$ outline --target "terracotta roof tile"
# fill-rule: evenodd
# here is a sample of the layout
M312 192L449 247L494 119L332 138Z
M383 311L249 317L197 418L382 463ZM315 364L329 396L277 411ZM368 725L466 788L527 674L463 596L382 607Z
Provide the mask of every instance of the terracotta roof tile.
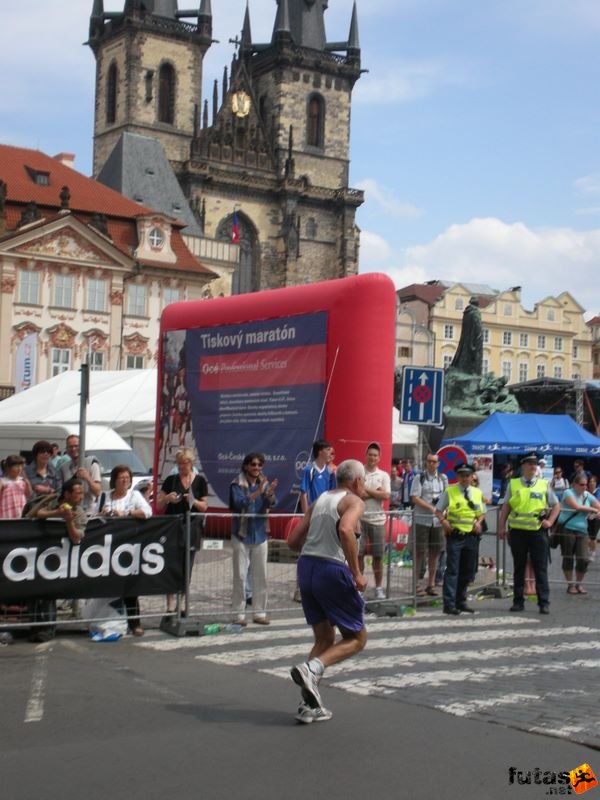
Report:
M68 186L70 194L69 212L88 225L94 212L107 216L107 229L114 246L131 258L138 245L136 218L156 213L153 209L139 204L96 181L64 165L58 160L39 151L0 144L0 177L7 185L6 212L7 236L18 234L17 225L27 204L34 201L43 218L38 224L43 225L60 216L60 193L64 185ZM141 262L164 268L172 268L209 276L216 274L203 265L187 248L180 233L183 223L172 218L172 247L178 261L170 266L158 261ZM34 178L36 173L48 174L48 185L39 185Z

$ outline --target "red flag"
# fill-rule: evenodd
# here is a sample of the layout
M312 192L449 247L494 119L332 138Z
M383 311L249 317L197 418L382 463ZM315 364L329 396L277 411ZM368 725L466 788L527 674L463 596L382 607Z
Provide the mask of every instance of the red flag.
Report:
M233 214L232 223L231 240L233 244L239 244L239 227L238 220L237 211L234 210Z

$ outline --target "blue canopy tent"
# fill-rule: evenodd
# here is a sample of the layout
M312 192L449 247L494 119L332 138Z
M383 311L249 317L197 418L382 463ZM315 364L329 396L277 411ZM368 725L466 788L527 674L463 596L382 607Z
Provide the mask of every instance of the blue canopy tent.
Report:
M468 454L473 455L479 453L516 454L534 451L541 455L545 453L555 455L590 457L600 457L600 438L588 432L567 415L521 414L511 414L496 412L467 434L451 439L442 440L442 446L449 445L459 446Z

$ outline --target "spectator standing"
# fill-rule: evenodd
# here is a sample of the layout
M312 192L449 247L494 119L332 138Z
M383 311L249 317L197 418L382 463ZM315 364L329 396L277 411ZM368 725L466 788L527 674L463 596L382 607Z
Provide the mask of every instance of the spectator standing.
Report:
M423 560L427 558L427 568L428 581L425 589L418 584L416 591L417 596L438 596L435 586L436 573L438 560L444 545L444 538L443 529L436 513L436 506L443 493L448 487L448 481L446 476L438 471L439 459L436 454L430 452L426 457L426 469L421 473L416 475L412 483L411 500L414 505L415 529L415 563L416 575L420 577Z
M65 523L68 537L73 545L79 544L84 536L88 516L82 506L84 491L83 481L76 476L63 483L61 494L50 499L47 505L34 511L34 518L43 520L53 518L62 518ZM30 609L33 619L37 621L54 623L56 619L56 601L52 599L37 599L30 602ZM43 642L51 640L55 634L55 625L36 626L33 630L30 639L35 642Z
M581 585L588 567L588 521L591 517L594 520L600 519L600 503L593 494L588 491L588 477L583 471L575 476L570 488L564 492L561 503L562 508L558 519L561 530L560 541L562 557L562 566L566 581L568 594L587 594L587 590Z
M334 453L331 443L323 439L314 441L312 448L312 461L306 465L303 471L300 484L300 505L302 513L306 513L310 507L321 494L336 487L336 475L332 466Z
M390 476L390 500L389 505L390 511L398 511L402 506L401 497L402 483L402 479L398 462L392 461Z
M53 466L51 458L52 450L52 446L48 441L40 440L34 444L32 451L32 462L25 467L25 472L32 487L34 499L45 495L56 494L60 494L63 482L59 471Z
M89 517L93 510L95 502L101 491L101 473L99 461L95 456L86 456L83 461L83 466L79 467L80 440L78 435L69 435L66 440L66 453L70 458L60 466L60 472L63 484L73 477L78 477L82 482L84 489L84 494L82 506Z
M245 612L246 601L245 590L245 581L249 566L252 574L252 598L253 620L256 624L267 625L271 622L267 615L267 557L268 553L267 512L275 503L275 489L277 485L277 479L270 482L262 472L264 464L264 457L261 453L251 452L244 457L240 473L230 486L230 496L229 507L235 514L232 519L233 577L232 610L235 623L246 625Z
M509 543L513 557L514 571L514 585L513 604L509 610L516 612L524 611L525 571L529 555L534 573L539 610L541 614L549 614L548 552L549 552L548 529L552 527L560 511L560 504L553 491L544 479L536 478L537 455L533 452L525 455L520 459L522 477L510 479L500 512L498 524L498 538L505 539L507 523L509 530Z
M171 515L184 515L190 513L202 513L208 510L208 486L205 478L194 470L193 459L193 451L189 448L181 448L176 452L175 457L177 472L167 476L158 494L156 502L158 511ZM198 523L192 525L192 532L190 570L193 566L195 551L200 545L200 539L202 527L200 520L197 516ZM167 597L167 613L173 613L175 609L175 596L170 594Z
M401 493L401 500L402 508L406 509L412 507L411 499L412 489L412 484L417 474L412 465L410 459L403 459L401 463L403 471L402 476L403 483Z
M570 484L568 480L564 475L561 467L558 466L553 468L553 476L549 484L558 499L560 500L564 492L569 488Z
M143 519L149 518L152 514L151 508L141 493L132 488L133 473L127 465L117 465L111 470L110 481L110 491L100 493L98 501L98 512L100 516ZM124 600L127 614L129 631L135 636L143 636L144 631L140 623L140 613L139 598L135 596L126 596Z
M386 515L383 509L384 502L390 498L390 475L379 468L381 456L380 445L376 442L371 442L366 449L365 482L363 493L363 499L365 503L365 512L361 520L361 535L359 543L359 562L360 570L364 575L364 557L367 540L371 546L372 563L375 582L375 599L385 599L386 594L382 585L383 577L383 557L385 545L386 523Z
M25 461L20 455L10 455L3 461L3 475L0 479L0 519L13 519L20 518L24 507L32 492L32 487L23 469Z
M591 516L588 520L588 534L589 540L588 544L589 550L589 561L594 563L596 554L596 543L598 531L600 530L600 519ZM598 481L596 475L591 475L588 479L588 490L596 499L600 501L600 489L598 486Z

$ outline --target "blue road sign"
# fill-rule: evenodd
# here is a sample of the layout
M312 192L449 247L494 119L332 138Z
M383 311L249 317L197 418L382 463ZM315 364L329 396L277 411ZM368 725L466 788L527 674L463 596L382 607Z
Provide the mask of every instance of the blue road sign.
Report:
M403 371L402 398L400 413L400 422L421 425L441 425L443 417L444 379L444 370L437 368L425 368L414 366L404 366Z

